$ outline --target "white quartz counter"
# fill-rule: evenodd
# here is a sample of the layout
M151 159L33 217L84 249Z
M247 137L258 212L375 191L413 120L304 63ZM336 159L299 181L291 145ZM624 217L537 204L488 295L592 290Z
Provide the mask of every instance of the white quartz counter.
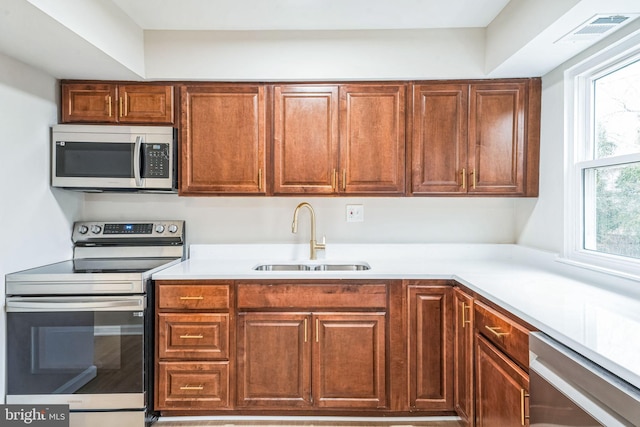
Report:
M640 281L621 279L562 264L556 261L555 255L514 245L498 245L344 244L328 245L327 251L319 256L329 261L367 262L372 269L364 271L255 271L254 267L259 264L308 259L308 245L258 244L254 245L191 245L190 258L182 263L154 274L155 280L247 279L453 279L501 306L545 333L640 389Z

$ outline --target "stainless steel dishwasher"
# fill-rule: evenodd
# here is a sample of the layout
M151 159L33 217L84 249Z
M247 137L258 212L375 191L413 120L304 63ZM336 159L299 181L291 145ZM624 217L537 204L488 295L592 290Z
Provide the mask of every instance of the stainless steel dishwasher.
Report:
M530 426L541 427L595 427L599 426L610 427L631 427L640 426L640 390L575 352L542 333L530 333Z

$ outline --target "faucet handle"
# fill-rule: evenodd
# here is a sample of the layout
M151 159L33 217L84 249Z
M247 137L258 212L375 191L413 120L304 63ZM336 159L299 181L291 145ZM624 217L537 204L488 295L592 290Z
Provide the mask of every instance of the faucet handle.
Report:
M321 243L316 243L316 247L319 249L325 249L326 247L326 237L327 236L323 235Z

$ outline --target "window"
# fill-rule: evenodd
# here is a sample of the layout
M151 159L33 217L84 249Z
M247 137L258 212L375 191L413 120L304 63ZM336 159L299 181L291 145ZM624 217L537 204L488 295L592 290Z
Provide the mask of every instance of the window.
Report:
M624 42L609 52L602 53L567 72L567 96L570 100L567 117L570 128L568 135L567 189L566 224L567 233L565 256L571 260L640 277L640 51L636 40L633 50L621 52Z

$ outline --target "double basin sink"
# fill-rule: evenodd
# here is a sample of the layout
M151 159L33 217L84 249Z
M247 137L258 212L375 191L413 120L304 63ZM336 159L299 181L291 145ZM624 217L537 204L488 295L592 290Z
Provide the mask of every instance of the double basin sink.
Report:
M363 271L370 270L370 265L365 262L349 262L311 261L305 262L290 262L270 263L260 264L254 267L254 270L261 271L345 271Z

